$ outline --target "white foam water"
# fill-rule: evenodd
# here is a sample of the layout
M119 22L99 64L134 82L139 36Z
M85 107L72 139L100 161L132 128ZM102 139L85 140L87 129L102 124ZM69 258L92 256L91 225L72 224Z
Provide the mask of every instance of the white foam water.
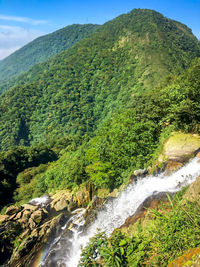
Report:
M30 204L38 206L43 206L47 205L50 201L50 197L47 195L37 198L35 198L29 201L29 205Z
M61 265L57 262L54 266L58 266L77 267L80 259L81 251L88 243L91 237L92 237L96 234L98 229L107 233L108 235L112 233L114 229L120 227L125 221L128 217L135 213L138 207L143 203L146 198L150 196L156 192L175 192L179 190L184 186L191 184L200 174L200 165L198 158L194 158L186 165L171 175L167 176L161 174L157 176L149 176L139 179L131 184L123 191L119 197L111 201L108 201L103 208L98 214L96 220L92 223L90 227L84 231L77 227L70 229L74 232L70 238L70 249L66 249L66 247L59 246L59 250L67 251L67 255L61 260L62 264ZM84 225L84 220L82 219L80 226ZM51 266L45 264L42 266Z

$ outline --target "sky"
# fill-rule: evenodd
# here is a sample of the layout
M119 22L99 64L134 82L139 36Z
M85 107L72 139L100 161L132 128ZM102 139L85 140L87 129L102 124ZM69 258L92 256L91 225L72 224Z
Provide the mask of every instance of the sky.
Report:
M200 39L200 0L103 0L99 1L93 0L0 0L0 60L6 57L13 52L39 36L49 33L71 24L76 23L84 24L89 23L102 24L112 19L121 14L126 13L135 8L144 8L153 9L161 13L167 17L182 22L192 29L193 33Z

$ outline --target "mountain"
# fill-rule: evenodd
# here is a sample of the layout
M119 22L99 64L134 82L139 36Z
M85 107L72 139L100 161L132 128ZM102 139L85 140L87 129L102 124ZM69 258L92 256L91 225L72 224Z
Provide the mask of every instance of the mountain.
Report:
M60 52L66 50L77 42L93 33L100 26L91 24L80 25L75 23L74 25L68 26L52 33L38 38L26 45L9 56L0 62L0 81L5 81L10 77L18 74L29 69L31 67L36 64L44 61L49 58L54 56Z
M199 151L200 137L200 44L187 26L167 18L155 11L143 9L136 9L101 26L90 36L45 62L36 65L15 79L8 82L12 87L0 97L0 187L0 207L4 209L0 213L1 232L0 237L0 264L31 266L33 257L38 266L43 247L49 261L42 257L42 264L55 265L58 259L66 263L66 253L75 260L86 240L84 231L79 236L84 242L79 239L80 250L73 240L84 227L82 218L84 218L88 240L91 236L90 228L110 229L111 236L101 233L91 239L82 254L80 266L94 265L125 266L171 266L183 260L178 258L175 263L170 262L183 254L184 259L198 265L200 240L199 239L199 188L200 177L188 190L185 186L194 180L199 174L199 160L195 157L179 171L180 166ZM32 203L40 205L31 207L29 200L46 195L48 208L40 209L45 197ZM140 205L135 214L127 219L124 225L119 227L129 214L133 214L136 206ZM183 186L182 192L167 194L163 190L178 191ZM168 171L163 175L156 175L164 170ZM86 213L82 213L81 207L86 207ZM52 237L53 232L55 239L48 241L48 237ZM62 236L63 224L67 226ZM101 218L108 218L105 225ZM178 168L178 173L170 173ZM104 209L101 203L107 203ZM151 174L143 179L146 173ZM118 194L122 189L124 194ZM58 238L63 242L57 243Z
M13 145L28 145L40 142L48 142L54 137L58 138L68 134L91 135L104 120L120 109L132 106L135 97L151 90L158 85L169 75L178 74L190 64L191 60L200 55L200 48L198 40L186 26L178 22L166 18L158 12L144 9L136 9L131 12L121 16L105 24L89 37L79 42L68 50L61 53L44 63L36 65L29 71L21 76L17 81L18 85L12 88L0 97L0 149L7 149Z

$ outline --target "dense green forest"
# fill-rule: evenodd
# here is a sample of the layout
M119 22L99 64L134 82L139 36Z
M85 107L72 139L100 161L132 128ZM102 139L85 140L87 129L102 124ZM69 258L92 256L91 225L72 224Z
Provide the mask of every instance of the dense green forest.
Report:
M13 202L17 204L26 202L33 198L64 189L77 190L81 185L90 186L94 192L100 188L108 192L130 182L130 175L137 169L154 165L162 148L163 141L174 131L180 131L200 134L200 43L187 26L167 18L155 11L144 9L135 9L129 13L121 16L100 26L94 25L73 25L34 41L8 58L7 67L12 66L8 75L16 74L15 68L18 64L20 72L32 66L29 70L4 83L2 90L6 92L0 95L0 209ZM109 239L104 233L99 233L84 250L82 256L82 266L125 266L165 266L170 261L183 253L186 248L200 246L199 233L199 206L191 203L185 204L182 199L184 192L182 191L172 200L168 199L168 206L163 208L162 212L152 211L152 222L144 229L139 225L132 235L116 230ZM26 57L38 52L35 63L32 59L28 66ZM48 54L42 53L45 42L54 44L45 48ZM99 263L92 259L94 252L98 254ZM24 53L24 57L20 57L20 53Z
M69 26L52 33L38 38L23 47L5 59L0 62L0 93L4 91L8 88L11 81L7 84L8 79L21 73L22 72L26 71L36 64L44 61L52 57L61 52L66 50L82 39L87 37L93 33L94 31L98 29L99 25L87 24L83 25L76 24ZM15 83L16 78L12 78L12 83Z
M49 142L52 138L70 134L88 135L92 136L94 132L103 121L122 108L131 106L136 96L141 95L159 85L166 76L173 74L178 74L190 64L191 60L200 55L199 41L193 36L190 29L179 23L168 19L155 11L147 10L134 10L130 13L121 16L107 23L99 28L97 33L81 41L67 51L61 53L44 63L35 66L17 80L17 85L0 97L0 150L7 150L13 145L33 145L39 142Z
M90 180L94 187L105 187L111 190L119 186L128 179L129 174L135 169L147 166L155 156L161 136L175 129L195 132L199 131L199 90L200 60L194 58L200 56L200 46L197 40L186 26L166 18L157 12L149 10L134 10L130 13L121 16L98 28L98 32L78 43L67 51L61 53L44 63L36 65L29 71L21 75L17 81L17 85L0 96L0 138L1 158L0 162L1 174L1 193L10 196L0 204L9 202L18 183L19 187L15 195L17 201L26 200L49 191L64 188L72 188ZM45 163L43 157L44 149L48 155ZM31 156L36 149L39 158ZM13 172L13 162L19 165ZM184 71L194 59L190 68Z
M27 172L22 173L18 176L17 180L20 186L17 190L16 200L30 199L32 197L59 189L66 188L72 189L78 185L89 181L96 188L106 188L110 190L117 188L123 183L128 181L129 177L133 170L151 165L158 155L160 142L171 132L175 130L198 133L200 132L199 124L200 118L199 94L200 82L199 78L200 72L200 59L194 61L191 67L181 75L165 82L162 87L158 87L154 89L146 94L138 96L133 100L132 107L122 109L110 118L104 121L100 128L96 131L95 136L89 139L87 135L83 137L76 135L75 140L68 138L70 140L69 145L58 150L58 160L49 164L46 170L38 168L37 174L31 181L26 179ZM36 169L29 170L29 174L36 171ZM54 150L59 145L53 144Z
M128 180L128 178L134 169L146 167L155 160L159 152L159 147L160 141L172 131L177 130L199 133L200 109L199 103L200 71L200 60L196 58L193 62L191 67L182 74L166 80L162 85L153 89L145 94L139 95L133 99L132 104L129 108L123 108L112 116L107 118L96 131L92 138L87 135L83 136L77 134L67 136L56 141L52 139L47 146L43 144L33 147L28 148L24 147L14 147L7 152L2 152L1 159L1 170L2 184L1 186L3 194L9 192L11 198L16 187L16 180L19 186L14 197L16 201L25 201L42 194L64 188L74 189L79 184L90 182L95 188L105 188L112 190ZM46 163L42 161L44 149L39 149L40 146L45 148L46 153L53 156L46 156ZM30 156L37 148L39 160L39 163L35 158ZM17 162L19 166L13 174L13 162ZM43 165L36 167L41 163Z

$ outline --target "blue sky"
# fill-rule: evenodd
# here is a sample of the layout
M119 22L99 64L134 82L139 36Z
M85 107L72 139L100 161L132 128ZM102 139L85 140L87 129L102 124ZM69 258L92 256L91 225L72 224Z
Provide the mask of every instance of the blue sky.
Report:
M91 0L0 0L0 59L4 58L17 49L39 36L56 30L68 25L75 23L94 23L101 24L121 14L129 12L134 8L147 8L156 10L168 17L179 21L190 27L195 35L200 39L200 0L128 0L103 0L99 1Z

